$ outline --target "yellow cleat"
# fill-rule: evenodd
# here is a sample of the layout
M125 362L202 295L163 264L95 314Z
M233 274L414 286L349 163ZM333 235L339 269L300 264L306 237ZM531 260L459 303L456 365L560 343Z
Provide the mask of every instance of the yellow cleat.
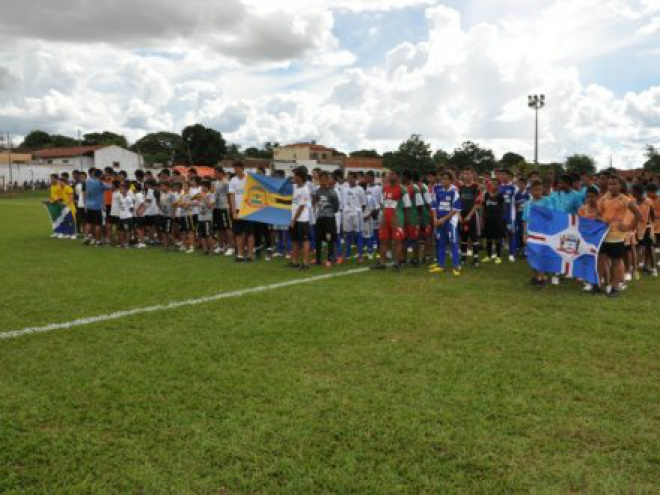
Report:
M438 264L436 263L434 263L428 266L429 269L433 269L438 268Z
M459 276L461 275L461 271L458 269L453 269L452 273L453 273L454 276Z
M502 264L502 259L498 257L497 257L494 262L494 263L498 265L501 264Z
M439 274L444 273L444 269L441 267L437 267L429 270L429 273L434 274Z
M482 263L490 263L492 261L491 257L487 256L482 259Z

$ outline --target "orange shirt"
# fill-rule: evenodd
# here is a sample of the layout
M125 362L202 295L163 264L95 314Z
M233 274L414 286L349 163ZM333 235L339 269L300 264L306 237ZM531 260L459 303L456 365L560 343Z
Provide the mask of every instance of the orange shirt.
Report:
M598 201L598 210L600 215L604 222L610 225L610 229L605 239L605 242L623 242L626 238L626 234L630 231L630 227L626 228L626 214L629 210L630 198L622 194L612 198L611 193L607 193Z
M638 224L637 229L637 235L638 239L643 239L647 230L652 227L651 217L654 206L653 201L647 198L640 204L635 201L635 204L639 210L642 217L642 221Z
M115 192L111 189L108 189L104 191L104 202L105 206L111 206L112 204L112 200L113 192ZM103 182L111 186L112 185L112 181L111 179L107 179Z
M656 233L660 233L660 196L659 196L654 199L656 200L651 200L653 203L653 211L654 215L653 216L654 220L653 222L654 232Z
M597 207L593 209L589 206L585 204L578 210L578 214L579 216L594 220L598 217L598 207Z

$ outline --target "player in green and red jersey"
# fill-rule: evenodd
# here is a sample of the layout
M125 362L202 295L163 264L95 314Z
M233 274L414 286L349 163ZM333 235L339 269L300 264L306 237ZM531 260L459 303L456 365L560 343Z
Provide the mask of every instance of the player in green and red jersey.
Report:
M411 207L410 199L405 188L401 184L398 174L394 171L390 171L388 175L388 179L382 190L383 200L383 209L381 225L379 229L380 247L380 261L371 269L386 269L385 264L389 241L393 242L393 250L395 261L394 269L399 270L403 262L403 242L405 238L405 210Z
M402 184L405 188L409 199L410 204L407 208L404 204L405 216L405 230L407 242L404 245L404 261L407 256L407 248L412 248L413 257L412 266L419 266L419 246L420 224L420 213L417 207L416 200L419 194L419 189L413 178L411 171L404 171L402 174Z

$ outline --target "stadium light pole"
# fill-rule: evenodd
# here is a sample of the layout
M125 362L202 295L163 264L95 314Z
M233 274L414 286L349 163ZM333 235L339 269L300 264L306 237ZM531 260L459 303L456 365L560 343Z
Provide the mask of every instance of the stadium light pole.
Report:
M545 105L545 95L541 94L542 95L528 95L528 106L535 111L535 154L534 163L538 165L538 136L539 132L538 127L538 118L539 112Z

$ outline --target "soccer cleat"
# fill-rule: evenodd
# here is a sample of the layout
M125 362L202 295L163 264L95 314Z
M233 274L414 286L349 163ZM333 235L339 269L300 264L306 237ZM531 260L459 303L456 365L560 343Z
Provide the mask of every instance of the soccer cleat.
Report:
M496 257L498 258L495 258L494 263L497 265L502 264L502 259L500 257Z
M624 281L629 282L633 280L633 278L631 273L626 273L624 276Z
M434 274L439 274L444 273L444 268L440 267L436 267L429 270L429 273Z
M332 266L332 262L328 260L329 261L326 261L324 265L326 269L327 267L329 270Z
M635 281L639 281L641 278L639 271L635 271L633 275L633 277Z
M74 235L69 236L69 238L73 240L77 239L77 235L74 234Z
M558 276L553 276L551 280L552 285L554 285L556 286L560 284L560 280Z
M382 263L378 263L370 267L371 270L386 270L386 265Z
M235 250L233 248L229 248L224 252L225 256L233 256L235 254Z
M337 264L339 265L343 264L344 260L344 258L342 257L338 257L336 261Z
M437 268L438 266L437 262L432 264L427 267L430 269Z
M223 249L220 247L218 247L213 250L214 254L221 254L223 253Z
M584 292L592 292L593 290L593 285L591 284L585 284L584 288L583 289Z
M490 263L492 261L491 257L487 256L482 259L482 263Z
M514 256L512 255L510 255L509 258L509 262L514 263L516 260Z
M658 277L658 271L657 269L653 269L651 273L651 276L654 277Z
M620 296L620 291L614 288L612 288L612 290L606 295L611 298L616 298Z
M459 276L461 275L461 271L459 269L455 268L454 268L452 272L453 275L455 276Z
M188 254L191 254L195 252L196 251L192 248L189 249L185 251L187 255Z

